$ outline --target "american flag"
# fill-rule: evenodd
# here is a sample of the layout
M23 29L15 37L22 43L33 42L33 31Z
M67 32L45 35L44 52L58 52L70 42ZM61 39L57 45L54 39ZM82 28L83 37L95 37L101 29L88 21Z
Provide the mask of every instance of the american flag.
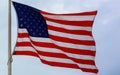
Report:
M56 14L43 11L37 9L26 5L14 2L13 3L14 7L15 7L18 19L18 36L15 49L14 51L14 55L25 55L34 56L40 59L42 63L47 64L53 66L69 68L79 69L83 71L84 72L97 73L98 71L98 70L95 65L95 56L96 50L95 43L94 39L92 35L92 28L93 22L97 13L97 11L93 11L77 13L63 14Z

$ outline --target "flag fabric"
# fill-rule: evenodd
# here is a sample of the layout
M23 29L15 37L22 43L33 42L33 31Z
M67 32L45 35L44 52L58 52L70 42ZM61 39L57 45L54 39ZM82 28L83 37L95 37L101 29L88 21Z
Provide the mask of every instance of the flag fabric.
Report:
M14 51L14 55L25 55L34 56L40 59L42 63L47 64L53 66L69 68L78 69L82 70L84 72L97 73L98 71L98 70L95 64L95 55L96 51L94 37L93 39L92 32L92 27L97 11L93 11L77 13L61 14L56 14L43 11L20 3L13 2L14 7L15 7L18 19L18 36L15 49Z

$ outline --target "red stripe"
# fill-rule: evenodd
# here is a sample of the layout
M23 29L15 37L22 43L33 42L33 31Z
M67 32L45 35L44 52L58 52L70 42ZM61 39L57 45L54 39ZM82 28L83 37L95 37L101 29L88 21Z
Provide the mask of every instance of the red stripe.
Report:
M18 33L18 37L23 37L21 38L28 37L29 37L29 34L27 33Z
M70 68L74 68L79 69L79 67L75 64L64 63L56 62L52 61L54 62L47 61L42 59L40 60L45 64L47 64L53 66L63 67Z
M52 40L65 42L68 43L78 44L85 45L94 46L95 45L95 41L87 40L79 40L73 39L62 37L59 36L58 38L58 36L50 35L49 36ZM28 35L27 33L18 33L18 37L21 38L22 38L26 37L27 39ZM23 35L25 36L22 36Z
M13 54L14 55L26 55L30 56L39 57L37 53L27 50L26 51L20 50L22 51L15 50Z
M40 42L36 42L31 40L31 42L35 45L40 47L53 48L57 48L65 52L78 54L89 55L95 56L95 51L87 50L77 49L67 48L58 46L53 43L49 43L45 42L47 43ZM24 42L18 42L17 41L16 46L31 46L31 43L30 42L26 42L22 41ZM22 38L21 37L21 39L22 39ZM59 38L58 37L58 39L59 39ZM72 41L72 40L71 39L71 41Z
M39 50L38 52L40 55L49 57L62 58L71 59L73 61L78 63L83 64L95 65L95 62L92 60L87 60L89 59L86 60L74 58L66 55L67 54L58 53L46 52L41 51Z
M17 41L16 46L32 46L30 42L26 42L22 41L24 42L18 42Z
M96 73L99 71L96 69L92 69L80 68L75 64L64 63L56 62L44 61L46 60L41 59L41 60L44 64L48 64L48 65L62 67L69 68L73 68L80 69L85 72L89 72ZM14 55L25 55L37 57L39 58L38 54L34 53L36 52L26 51L16 51L18 50L14 51Z
M98 69L93 69L81 68L82 71L85 72L97 73L98 73Z
M53 43L47 43L39 42L35 42L31 40L32 43L37 46L41 47L52 48L56 48L65 52L77 54L88 55L95 56L95 51L87 50L78 49L68 48L58 46Z
M91 69L81 68L79 67L75 64L63 63L58 62L54 62L48 61L41 59L41 61L45 64L52 65L50 66L62 67L69 68L80 69L85 72L97 73L99 71L96 69Z
M88 64L95 65L94 61L92 60L85 60L73 58L61 53L56 53L48 52L44 52L39 50L37 51L40 55L53 57L64 58L68 58L76 62L78 62L84 64ZM27 43L23 42L18 43L16 46L32 46L31 43L30 45L28 41ZM28 43L28 45L23 45L24 43L27 44Z
M62 28L52 26L48 25L48 30L53 30L61 32L73 34L82 35L87 35L92 36L92 32L91 31L81 30L70 30Z
M97 11L84 12L77 13L73 13L61 14L50 13L45 11L40 11L40 13L50 15L51 15L64 16L64 15L67 16L78 16L83 15L81 16L88 15L96 15L97 13Z
M76 54L88 55L95 56L96 51L95 53L95 51L87 50L74 49L61 47L57 46L57 48L65 52ZM52 46L50 43L46 44L48 43L44 43L36 42L32 41L34 45L41 47L51 48L55 48L56 45ZM29 43L31 42L17 42L16 46L33 46ZM42 45L45 44L45 46Z
M49 36L52 40L64 42L68 43L77 44L85 45L94 46L95 44L95 42L94 41L86 40L79 40L73 39L62 37L55 36L53 35L49 35Z
M94 21L71 21L59 20L49 18L45 17L44 18L49 21L50 21L61 24L67 25L71 26L69 25L74 26L72 25L77 26L91 26L92 28L93 22Z

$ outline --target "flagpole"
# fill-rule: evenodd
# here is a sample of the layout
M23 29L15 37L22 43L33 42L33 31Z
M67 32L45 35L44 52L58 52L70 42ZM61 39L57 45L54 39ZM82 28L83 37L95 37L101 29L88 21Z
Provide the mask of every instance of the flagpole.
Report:
M12 66L11 62L12 58L11 53L11 0L8 0L8 75L12 75Z

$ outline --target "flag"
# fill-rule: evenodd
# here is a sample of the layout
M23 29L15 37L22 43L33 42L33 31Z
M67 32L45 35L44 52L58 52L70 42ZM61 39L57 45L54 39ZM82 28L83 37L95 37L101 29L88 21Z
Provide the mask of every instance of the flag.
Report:
M40 59L42 63L47 64L52 66L69 68L78 69L82 70L84 72L97 73L98 71L98 70L95 65L95 55L96 51L94 37L93 39L92 32L92 27L97 11L93 11L77 13L61 14L56 14L47 12L31 7L30 6L14 2L13 3L14 7L15 7L18 19L18 36L15 49L14 51L14 55L25 55L34 56Z

